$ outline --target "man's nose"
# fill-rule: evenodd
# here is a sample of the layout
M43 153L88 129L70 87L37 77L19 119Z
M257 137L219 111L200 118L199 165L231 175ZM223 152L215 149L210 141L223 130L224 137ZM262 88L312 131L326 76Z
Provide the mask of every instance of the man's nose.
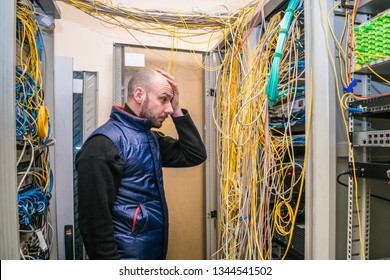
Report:
M165 113L171 115L173 112L173 108L171 102L167 102L165 108Z

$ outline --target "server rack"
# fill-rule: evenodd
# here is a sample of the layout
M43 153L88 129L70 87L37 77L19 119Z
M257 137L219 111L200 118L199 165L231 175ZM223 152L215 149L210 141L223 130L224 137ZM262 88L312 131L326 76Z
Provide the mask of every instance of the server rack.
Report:
M357 11L360 15L360 20L355 28L355 46L354 55L355 75L357 83L357 87L361 86L361 97L357 99L351 99L348 105L349 115L349 129L350 137L348 191L348 226L347 259L386 259L390 257L390 244L386 236L390 232L390 228L385 221L390 205L388 185L390 172L389 157L389 130L390 126L389 119L389 97L390 83L388 78L390 74L390 63L389 57L390 51L387 47L387 40L390 17L390 3L383 1L362 1L358 7Z
M312 113L310 124L306 122L305 133L309 144L305 183L305 218L299 229L301 235L304 235L304 253L302 257L306 259L338 259L365 258L369 255L378 258L386 257L388 242L378 228L379 224L384 222L379 213L386 213L388 197L384 186L377 186L374 195L365 181L360 179L363 183L358 191L360 210L355 209L356 192L350 177L348 188L340 187L339 180L340 170L357 170L357 176L361 178L374 178L388 181L388 160L385 156L388 148L388 113L383 114L388 108L384 98L377 101L377 106L372 105L371 111L381 110L382 115L372 112L365 112L364 118L377 119L373 122L369 122L365 119L361 120L364 115L356 111L350 113L346 129L352 137L348 141L342 121L344 111L338 109L338 92L341 86L339 79L341 69L330 61L338 59L340 55L338 47L333 41L329 23L339 35L343 26L340 22L345 20L345 14L351 14L356 1L304 1L305 47L305 87L306 91L305 108ZM381 82L374 78L371 68L388 78L388 58L381 58L365 67L360 66L353 72L358 82L355 90L361 91L364 96L389 92L388 84ZM208 172L206 180L206 185L211 199L207 214L211 237L208 252L212 256L217 241L216 234L219 222L215 209L216 200L215 188L219 188L215 178L215 172ZM356 23L362 23L389 8L387 1L360 1L357 14ZM206 104L212 104L219 93L210 83L213 79L210 73L206 73ZM265 4L263 12L268 11L270 15L281 8L285 8L288 1L280 1L276 4L270 2ZM210 133L206 139L209 154L215 155L215 134ZM352 169L352 162L350 146L361 156ZM368 146L368 136L378 137L378 143ZM371 212L373 199L381 202L375 202L375 216ZM358 101L349 107L363 106ZM219 62L214 60L212 66L218 65ZM361 221L360 227L357 224L358 216ZM369 127L375 124L376 131ZM206 114L212 112L206 107ZM373 218L377 229L373 228ZM261 15L258 20L265 20ZM355 121L358 114L359 120Z
M16 167L17 160L20 162L24 160L19 156L21 152L17 150L17 141L15 133L17 129L15 117L16 111L15 107L16 93L15 71L17 64L17 57L22 56L16 51L22 48L16 40L17 29L21 27L17 20L17 10L21 4L32 5L48 20L46 23L53 22L55 18L59 18L60 16L54 1L45 1L44 5L39 1L26 2L20 1L2 1L1 6L1 37L5 39L0 43L2 65L1 86L4 90L2 96L4 102L1 102L1 106L6 106L2 112L2 128L6 136L2 142L1 170L5 173L0 177L5 180L1 182L2 194L2 212L1 227L7 230L2 234L0 239L2 243L1 259L17 259L23 257L21 242L25 242L20 237L24 234L20 230L20 211L18 216L18 208L21 202L17 202L24 197L18 195L17 189L20 179L17 175L19 170ZM53 45L54 39L49 25L47 30L41 34L40 41L45 47L41 54L44 61L44 66L47 71L43 71L42 78L44 82L43 89L47 97L45 101L46 105L49 110L53 110L53 104L52 100L53 92L53 72L49 70L53 69ZM55 244L57 240L52 240L50 257L55 258L56 254ZM40 243L42 237L40 232L36 232L36 238ZM43 252L49 244L43 244L46 242L41 242L42 247ZM52 209L52 214L56 212Z

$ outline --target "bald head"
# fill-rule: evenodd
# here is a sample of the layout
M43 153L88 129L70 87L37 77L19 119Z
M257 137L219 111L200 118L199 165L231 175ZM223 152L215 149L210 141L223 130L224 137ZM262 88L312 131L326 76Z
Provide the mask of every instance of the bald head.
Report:
M147 69L143 69L136 72L129 81L128 88L127 104L136 116L149 120L154 128L161 127L162 123L169 115L173 113L173 108L171 102L174 96L174 94L172 86L168 80L168 76L163 72Z
M129 100L132 96L133 98L134 90L138 87L142 88L147 92L149 92L152 85L153 84L156 77L161 76L157 71L150 69L141 69L134 73L128 84L128 98Z

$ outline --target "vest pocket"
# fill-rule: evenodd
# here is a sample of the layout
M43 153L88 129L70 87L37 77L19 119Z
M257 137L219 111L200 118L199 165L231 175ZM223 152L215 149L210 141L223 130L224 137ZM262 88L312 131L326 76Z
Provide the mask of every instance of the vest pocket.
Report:
M119 234L130 235L136 235L145 232L148 228L148 224L149 216L148 211L145 206L139 203L132 204L120 205L115 205L112 210L113 220L115 232Z
M143 205L139 204L136 208L133 215L131 225L131 231L133 234L137 234L142 233L146 230L146 228L148 221L148 214Z
M142 206L138 205L135 211L133 219L132 228L132 232L134 232L136 228L137 224L137 220L140 210L141 212L141 207Z

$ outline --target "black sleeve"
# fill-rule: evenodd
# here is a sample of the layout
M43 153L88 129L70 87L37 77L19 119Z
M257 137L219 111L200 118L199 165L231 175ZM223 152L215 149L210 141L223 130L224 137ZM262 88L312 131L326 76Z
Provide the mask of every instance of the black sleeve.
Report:
M172 118L178 135L178 139L163 135L162 133L158 133L161 157L162 157L162 163L163 167L189 167L198 165L205 161L207 157L206 150L199 133L196 127L187 111L183 109L184 116Z
M120 259L115 240L112 216L111 211L123 172L123 163L114 144L106 136L98 135L87 141L79 152L76 157L76 167L78 175L78 196L79 226L85 248L90 259Z

